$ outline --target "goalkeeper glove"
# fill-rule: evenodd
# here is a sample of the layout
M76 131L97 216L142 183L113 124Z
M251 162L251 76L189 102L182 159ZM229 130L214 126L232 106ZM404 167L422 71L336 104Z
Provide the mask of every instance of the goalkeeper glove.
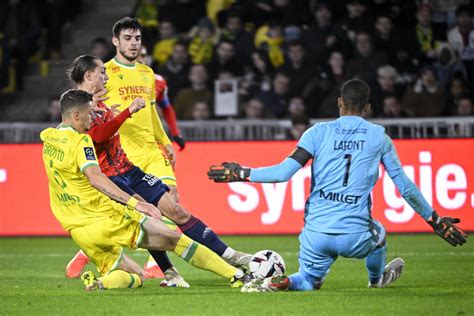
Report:
M177 143L180 149L181 152L185 147L185 138L184 140L183 136L179 135L176 135L172 136L173 140Z
M459 228L454 224L460 222L460 219L456 218L448 217L441 217L433 210L432 218L426 222L432 227L436 234L445 240L453 246L462 245L467 241L467 234L465 233Z
M235 162L225 162L220 165L210 167L208 172L207 172L209 179L215 182L230 182L245 181L249 181L248 177L250 176L250 168L244 168L239 164Z

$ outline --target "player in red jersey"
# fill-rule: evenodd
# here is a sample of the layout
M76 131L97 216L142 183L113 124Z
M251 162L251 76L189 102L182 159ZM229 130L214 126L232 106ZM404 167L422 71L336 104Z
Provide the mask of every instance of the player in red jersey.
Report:
M135 100L130 107L114 117L113 111L101 102L104 92L95 93L95 108L91 127L88 132L94 142L102 171L121 189L137 199L147 201L155 205L166 192L163 188L170 189L165 185L159 185L162 181L150 174L146 174L129 161L120 144L120 138L117 132L121 125L125 120L144 106L144 100L140 99ZM208 233L201 239L201 243L217 253L221 252L221 257L233 266L241 266L247 264L249 255L235 250L223 243L215 233L202 222L170 198L168 206L161 210L163 214L178 224L183 233L189 232L188 222L180 223L179 214L184 213L191 217L195 225L204 227ZM79 56L74 62L69 72L70 78L77 84L79 89L91 92L102 91L107 78L102 61L94 56ZM170 262L165 252L151 251L149 252L158 263L165 276L166 280L162 282L161 286L174 286L189 287ZM84 255L78 254L73 259L67 270L68 277L75 277L79 275L88 258ZM191 230L190 237L195 234Z
M173 140L177 143L182 151L185 147L185 141L181 134L177 125L177 121L176 114L168 96L168 86L166 80L161 76L155 73L155 83L156 103L161 110L164 118L167 124L171 134ZM146 64L147 50L143 45L140 49L140 52L137 59L138 62Z

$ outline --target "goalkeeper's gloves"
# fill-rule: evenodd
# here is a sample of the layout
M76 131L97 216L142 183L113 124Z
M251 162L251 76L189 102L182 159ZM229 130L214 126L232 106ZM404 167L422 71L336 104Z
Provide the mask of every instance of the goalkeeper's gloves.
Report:
M185 138L184 140L183 136L179 135L175 135L171 137L178 145L181 152L185 147Z
M220 165L210 167L207 173L209 178L215 182L230 182L245 181L249 181L250 172L250 168L243 168L239 163L233 162L224 162Z
M436 234L445 240L453 246L462 245L467 241L467 234L465 233L459 228L454 224L460 222L460 219L456 218L448 217L441 217L433 210L432 218L426 222L432 227Z

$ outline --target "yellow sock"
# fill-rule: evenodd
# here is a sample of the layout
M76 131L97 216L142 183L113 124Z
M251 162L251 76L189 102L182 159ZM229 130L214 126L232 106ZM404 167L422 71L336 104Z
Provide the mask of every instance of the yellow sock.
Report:
M141 281L138 275L126 272L122 270L115 270L102 277L98 278L106 289L121 288L136 288L141 286Z
M238 269L230 265L215 253L208 248L192 240L184 234L182 234L173 252L195 267L213 272L225 278L230 279L237 273Z

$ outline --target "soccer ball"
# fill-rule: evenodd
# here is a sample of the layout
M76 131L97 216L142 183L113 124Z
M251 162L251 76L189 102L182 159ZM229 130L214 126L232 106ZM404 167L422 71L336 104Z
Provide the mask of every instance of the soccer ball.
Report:
M285 271L285 263L282 257L276 252L272 250L261 250L253 255L249 263L249 268L250 272L254 278L265 278L270 277L274 275L283 274Z

